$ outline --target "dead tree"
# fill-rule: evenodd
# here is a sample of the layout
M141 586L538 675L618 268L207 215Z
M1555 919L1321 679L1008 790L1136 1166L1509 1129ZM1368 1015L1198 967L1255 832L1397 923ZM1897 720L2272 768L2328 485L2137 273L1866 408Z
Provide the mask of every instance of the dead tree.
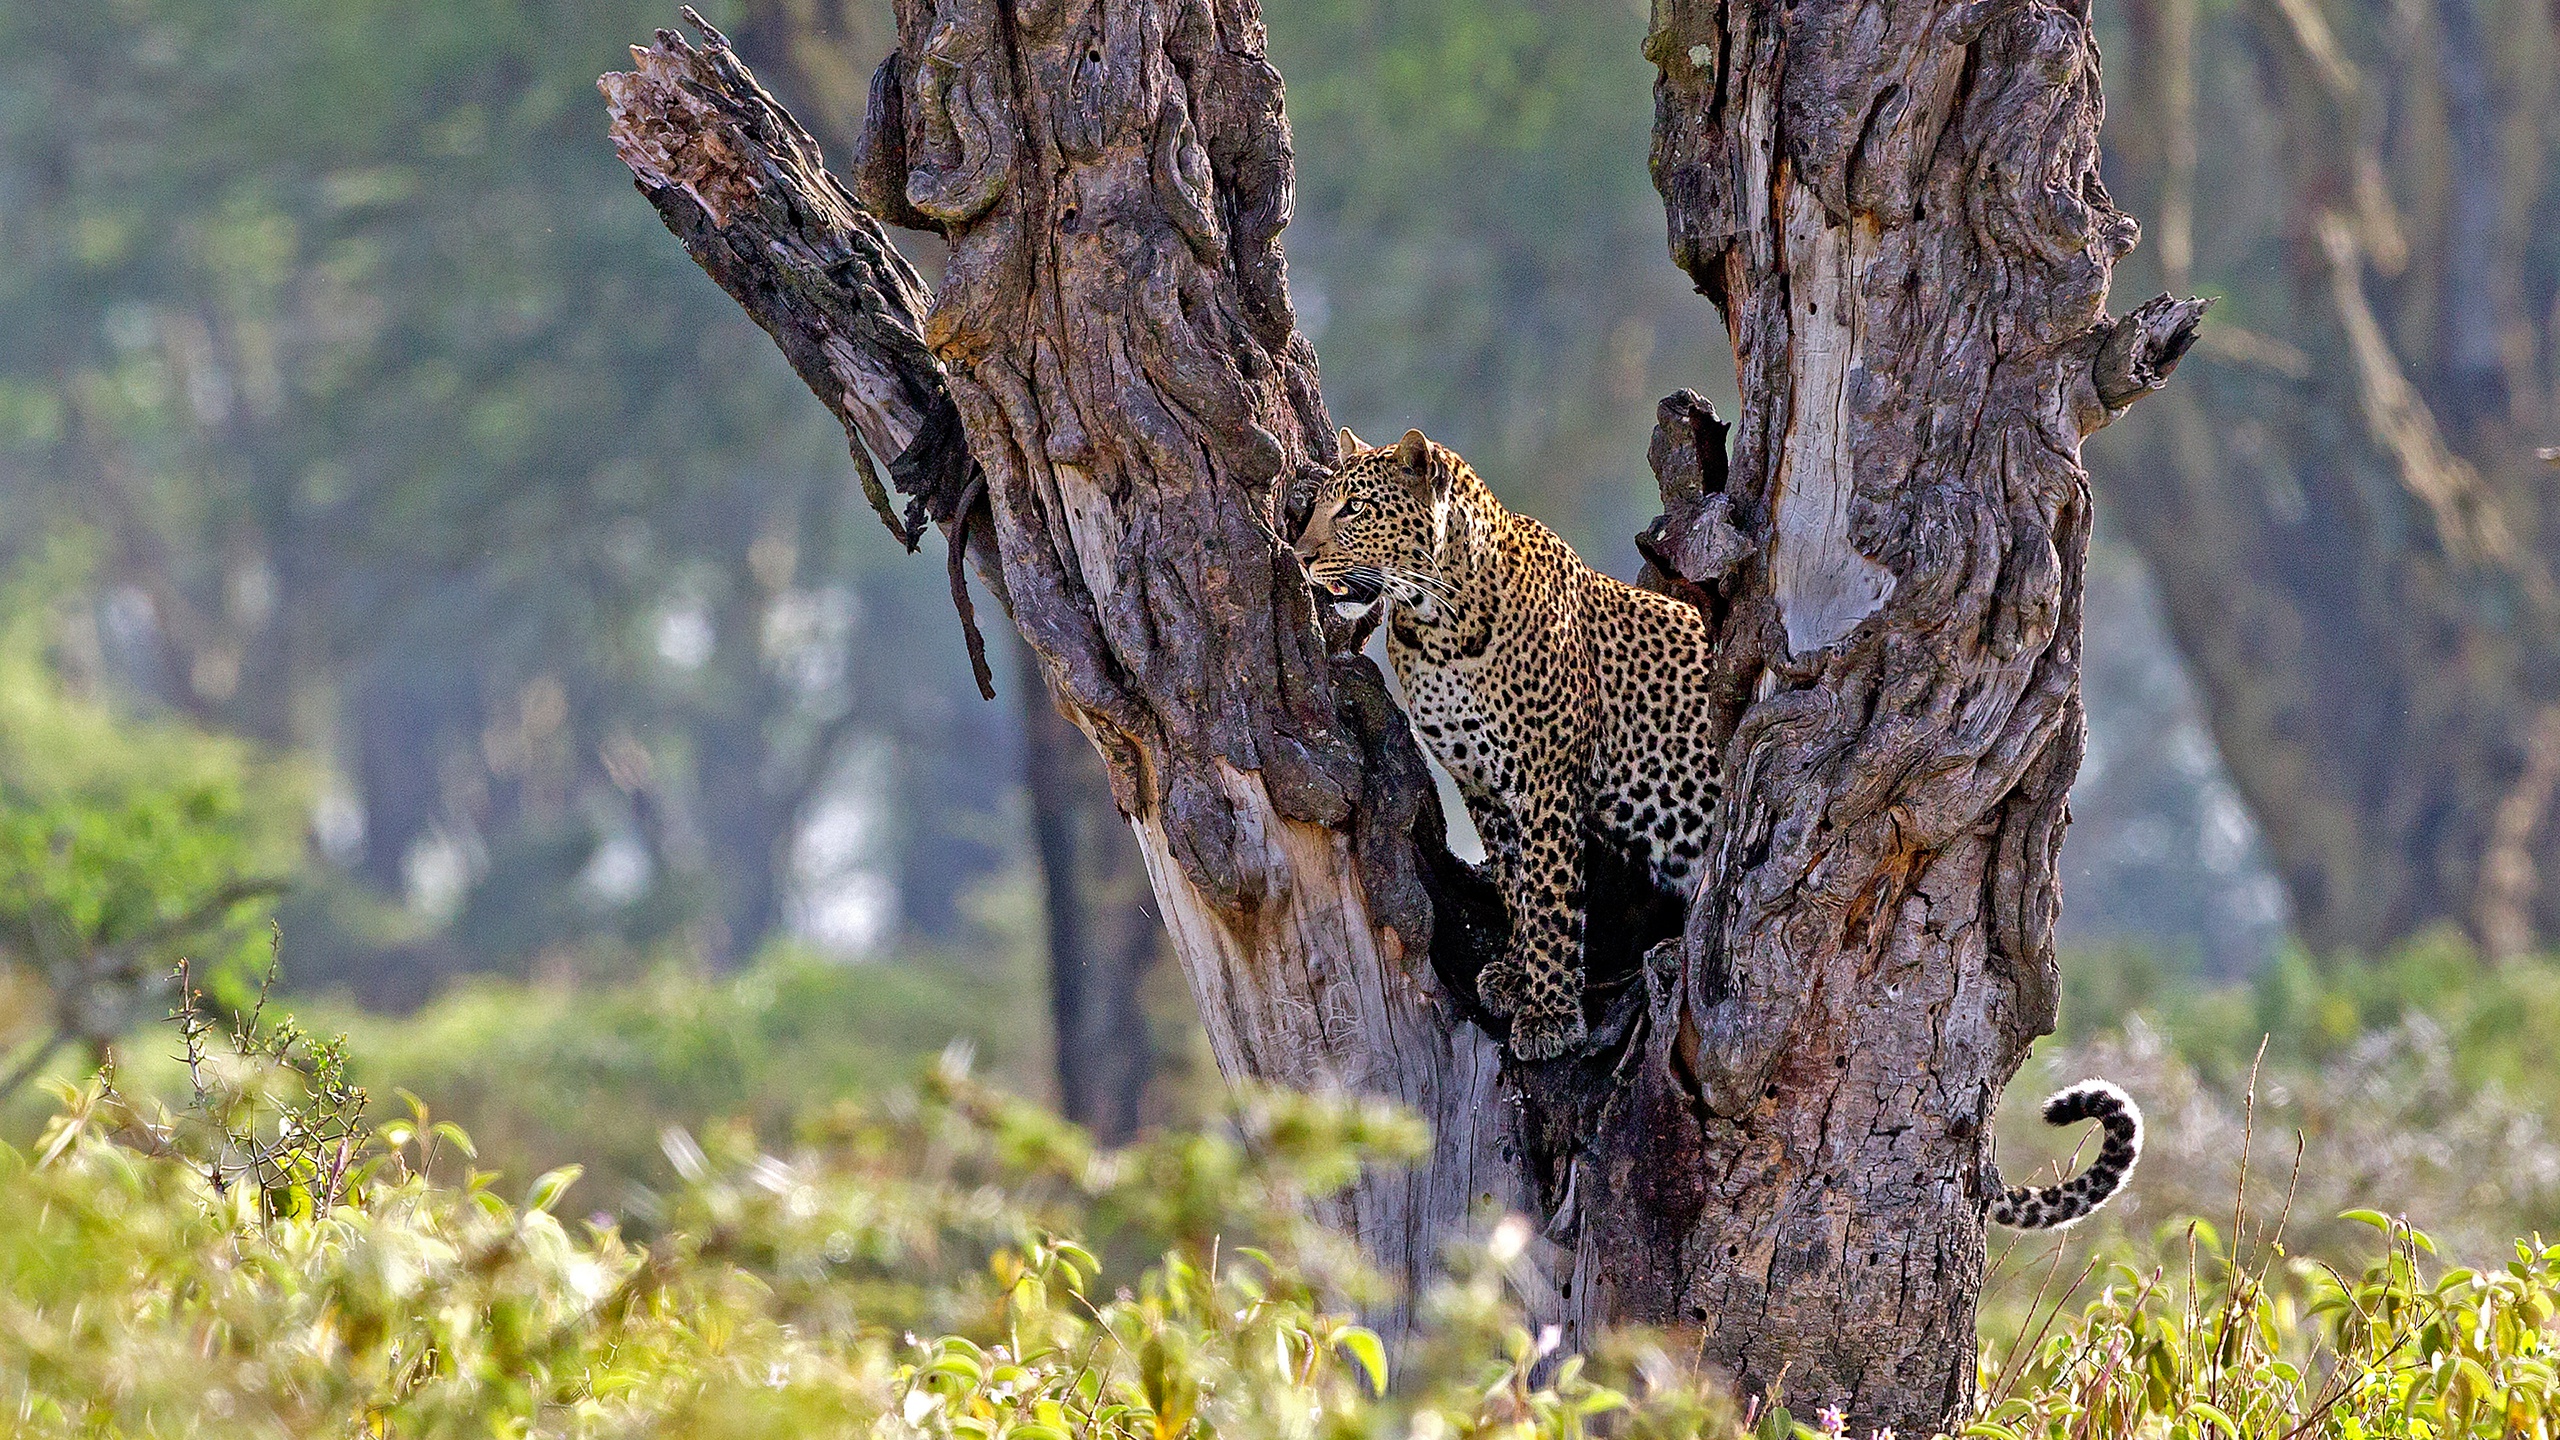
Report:
M1927 1434L1970 1400L1990 1109L2053 1010L2054 853L2079 752L2078 610L2089 513L2079 440L2164 378L2201 307L2162 301L2110 322L2105 279L2135 233L2096 184L2097 66L2084 12L2035 3L1915 4L1902 11L1663 4L1649 51L1661 68L1655 157L1678 259L1728 318L1746 399L1730 468L1712 415L1675 396L1654 441L1668 512L1645 539L1661 580L1715 620L1730 784L1713 871L1685 919L1642 913L1598 875L1589 898L1597 1055L1532 1067L1507 1064L1471 982L1506 930L1487 885L1446 853L1429 773L1371 664L1335 656L1287 546L1289 498L1333 453L1310 347L1295 333L1278 242L1292 194L1287 128L1253 0L899 0L900 48L880 67L850 189L708 29L702 49L667 31L607 88L618 149L686 248L761 324L911 503L904 527L932 520L988 583L1111 774L1221 1065L1233 1076L1386 1096L1420 1111L1436 1139L1421 1165L1365 1181L1341 1215L1393 1276L1418 1281L1448 1238L1493 1210L1539 1222L1537 1306L1575 1337L1620 1320L1674 1326L1738 1383L1847 1407L1857 1420ZM881 222L940 232L951 259L928 302Z

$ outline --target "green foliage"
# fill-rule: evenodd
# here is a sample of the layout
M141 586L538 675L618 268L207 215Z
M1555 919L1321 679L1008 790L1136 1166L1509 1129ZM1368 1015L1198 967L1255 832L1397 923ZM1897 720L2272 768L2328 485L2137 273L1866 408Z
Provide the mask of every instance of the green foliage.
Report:
M2345 1217L2381 1232L2382 1252L2355 1274L2287 1257L2279 1243L2262 1246L2253 1265L2224 1255L2218 1233L2201 1221L2188 1228L2185 1272L2118 1268L2098 1297L2054 1333L1999 1360L1985 1352L1985 1412L1964 1434L1989 1440L2142 1435L2174 1440L2301 1435L2363 1440L2367 1437L2548 1436L2560 1427L2560 1347L2550 1323L2560 1312L2560 1246L2520 1240L2506 1264L2477 1270L2434 1263L2431 1238L2374 1211Z
M1420 1140L1410 1121L1372 1104L1247 1095L1216 1128L1099 1153L1081 1133L946 1066L910 1094L824 1113L783 1153L765 1153L740 1129L666 1139L682 1177L661 1240L639 1248L606 1224L569 1225L554 1215L574 1174L547 1174L512 1203L486 1173L438 1183L454 1133L417 1113L369 1139L341 1205L280 1211L228 1190L94 1086L78 1094L35 1152L0 1151L0 1410L21 1436L819 1435L1144 1440L1189 1436L1584 1435L1599 1415L1624 1436L1729 1433L1728 1410L1640 1336L1560 1364L1524 1326L1502 1278L1527 1238L1515 1223L1453 1253L1451 1275L1420 1303L1417 1338L1396 1354L1348 1308L1382 1293L1338 1230L1318 1218L1361 1165L1409 1159ZM1153 1257L1142 1270L1104 1258L1117 1248Z
M2161 1008L2183 1051L2224 1078L2267 1036L2271 1060L2281 1065L2312 1065L2333 1059L2413 1015L2422 1016L2445 1034L2457 1074L2469 1085L2498 1084L2514 1094L2560 1109L2560 1074L2549 1065L2543 1046L2560 1028L2560 956L2526 956L2493 965L2456 932L2439 930L2375 957L2348 954L2319 957L2291 949L2260 970L2244 988L2169 995Z
M884 1092L955 1041L975 1051L983 1068L1020 1089L1038 1091L1048 1058L1026 1040L1041 1033L1040 992L1026 953L1018 970L997 970L924 952L847 965L782 945L739 974L715 978L670 962L607 985L545 984L487 978L462 983L417 1013L394 1017L329 1006L314 1011L314 1023L351 1035L358 1074L378 1096L400 1089L426 1096L476 1137L486 1164L510 1174L531 1174L574 1163L586 1169L590 1194L615 1208L646 1207L669 1176L656 1137L670 1125L699 1130L715 1121L738 1120L769 1141L786 1137L796 1117L841 1095Z
M202 957L198 972L227 1000L242 1000L254 983L265 905L298 862L301 820L295 773L260 759L249 746L176 723L136 719L74 689L53 659L62 617L52 601L82 569L68 549L58 547L0 591L0 964L43 991L51 1022L0 1028L0 1042L23 1040L31 1052L0 1077L0 1099L60 1044L102 1045L165 1009L164 977L181 952Z
M580 1171L562 1166L517 1191L483 1169L467 1135L420 1104L369 1130L344 1046L249 1018L223 1033L183 1005L184 1103L164 1108L101 1083L61 1092L67 1108L30 1150L0 1147L0 1412L22 1436L825 1435L1209 1440L1213 1437L1846 1437L1837 1412L1729 1406L1645 1334L1602 1335L1578 1358L1526 1324L1511 1282L1530 1235L1515 1218L1455 1246L1395 1343L1370 1326L1400 1307L1340 1228L1334 1207L1364 1167L1409 1162L1426 1142L1411 1118L1378 1103L1246 1091L1201 1129L1159 1131L1119 1151L972 1077L956 1055L884 1099L844 1099L803 1116L778 1143L744 1123L667 1127L656 1138L673 1170L640 1245L611 1219L562 1220ZM2091 1262L2102 1288L2076 1309L2067 1288L1982 1355L1982 1408L1963 1433L1984 1438L2547 1436L2560 1416L2560 1247L2522 1241L2502 1266L2438 1262L2431 1238L2375 1211L2341 1217L2365 1241L2330 1261L2289 1249L2291 1211L2240 1211L2230 1232L2193 1219L2167 1226L2149 1264Z

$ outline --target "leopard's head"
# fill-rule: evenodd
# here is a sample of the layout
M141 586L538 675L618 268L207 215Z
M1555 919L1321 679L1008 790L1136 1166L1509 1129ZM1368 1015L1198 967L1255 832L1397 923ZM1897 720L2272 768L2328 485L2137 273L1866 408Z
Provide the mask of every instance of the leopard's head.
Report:
M1411 429L1395 446L1369 447L1346 428L1339 433L1338 469L1316 495L1295 549L1324 601L1348 619L1392 603L1426 623L1436 618L1449 593L1438 566L1458 457Z

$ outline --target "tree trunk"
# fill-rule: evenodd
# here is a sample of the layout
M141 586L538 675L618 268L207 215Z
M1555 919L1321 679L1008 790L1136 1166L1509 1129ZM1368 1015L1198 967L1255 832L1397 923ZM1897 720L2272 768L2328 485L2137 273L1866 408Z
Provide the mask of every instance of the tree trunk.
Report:
M1366 1178L1339 1214L1392 1278L1417 1286L1476 1208L1534 1210L1517 1112L1499 1089L1498 1039L1470 1023L1434 958L1461 970L1489 927L1487 890L1447 856L1431 777L1368 661L1328 658L1303 578L1273 531L1277 491L1331 441L1307 346L1292 333L1276 242L1291 184L1277 91L1251 13L1147 3L1113 9L1108 34L1062 33L1055 10L1027 10L999 29L992 5L958 6L946 28L917 6L901 7L902 48L875 78L869 137L852 170L869 209L822 167L815 144L716 37L701 51L663 30L632 73L604 78L617 149L687 250L768 332L848 432L857 469L901 534L930 518L951 541L955 599L965 600L963 553L1023 634L1052 690L1101 753L1221 1064L1232 1076L1391 1098L1429 1121L1440 1143L1420 1167ZM874 212L948 239L942 287L931 303ZM873 455L912 504L893 518ZM1015 63L1042 80L1039 106L1015 93Z
M1150 889L1140 857L1117 810L1095 752L1081 732L1051 705L1044 677L1026 650L1014 684L1024 735L1024 763L1034 839L1044 879L1057 1081L1062 1112L1108 1144L1122 1143L1136 1131L1155 1058L1142 998L1143 984L1164 948L1164 930L1143 902Z
M2162 378L2201 307L2158 302L2112 325L2102 311L2107 270L2133 237L2095 183L2096 65L2083 14L2040 5L1928 7L1856 42L1816 11L1668 5L1657 15L1658 163L1679 259L1724 308L1743 372L1742 438L1728 478L1718 425L1688 396L1667 402L1655 449L1670 513L1647 537L1663 583L1700 601L1725 637L1716 679L1731 776L1714 868L1682 934L1652 948L1595 875L1589 913L1600 1055L1513 1066L1472 1006L1472 978L1506 928L1483 880L1447 856L1430 775L1370 663L1333 657L1283 532L1289 497L1332 453L1309 346L1294 333L1277 239L1291 203L1288 135L1251 0L900 0L901 46L877 76L853 200L715 36L702 52L667 31L607 88L619 150L687 248L776 338L814 390L981 568L1068 714L1102 753L1221 1064L1230 1076L1393 1098L1433 1124L1435 1147L1414 1171L1369 1177L1339 1217L1395 1279L1419 1282L1450 1235L1490 1209L1539 1221L1531 1306L1578 1342L1606 1323L1667 1325L1737 1381L1925 1435L1970 1400L1990 1108L2053 1009L2053 857L2079 744L2078 604L2088 516L2079 440ZM951 258L928 307L873 216L945 235Z
M2055 859L2084 737L2077 678L2090 511L2079 442L2161 379L2185 348L2202 306L2160 299L2111 325L2103 309L2111 266L2136 238L2097 180L2098 61L2085 10L2052 5L1771 8L1664 0L1647 49L1660 69L1654 161L1677 261L1723 310L1744 407L1721 492L1694 499L1669 482L1653 554L1712 591L1724 621L1719 677L1734 726L1712 869L1691 915L1637 1094L1597 1136L1583 1177L1646 1196L1592 1207L1577 1258L1603 1310L1678 1314L1703 1330L1705 1352L1751 1384L1842 1400L1857 1419L1924 1432L1969 1402L1991 1115L2003 1087L2055 1014Z

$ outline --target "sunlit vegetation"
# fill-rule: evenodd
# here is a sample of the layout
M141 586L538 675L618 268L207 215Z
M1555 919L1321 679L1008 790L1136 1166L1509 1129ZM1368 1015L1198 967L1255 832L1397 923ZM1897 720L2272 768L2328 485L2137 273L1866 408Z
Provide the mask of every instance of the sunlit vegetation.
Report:
M285 1025L221 1024L187 1007L174 1042L192 1063L186 1093L167 1106L103 1080L59 1090L63 1109L30 1147L1 1149L0 1266L0 1413L15 1435L43 1436L902 1435L1034 1440L1235 1436L1840 1436L1819 1400L1734 1407L1681 1365L1676 1337L1611 1334L1574 1357L1525 1319L1514 1284L1530 1234L1512 1219L1451 1243L1443 1276L1419 1297L1392 1296L1328 1217L1327 1204L1364 1166L1406 1163L1425 1142L1414 1123L1377 1104L1247 1092L1197 1129L1164 1130L1116 1152L946 1060L880 1098L813 1105L771 1141L743 1123L663 1130L664 1182L647 1239L582 1206L576 1166L525 1179L481 1170L470 1135L414 1098L367 1107L342 1051ZM2560 1248L2519 1241L2505 1263L2467 1269L2438 1259L2430 1237L2370 1210L2343 1217L2363 1238L2335 1262L2291 1254L2280 1213L2185 1225L2171 1263L2096 1265L2085 1301L2042 1293L2025 1332L1985 1346L1975 1436L2498 1436L2547 1434L2556 1406L2550 1322L2560 1311ZM1370 1323L1409 1304L1416 1327L1394 1346Z

